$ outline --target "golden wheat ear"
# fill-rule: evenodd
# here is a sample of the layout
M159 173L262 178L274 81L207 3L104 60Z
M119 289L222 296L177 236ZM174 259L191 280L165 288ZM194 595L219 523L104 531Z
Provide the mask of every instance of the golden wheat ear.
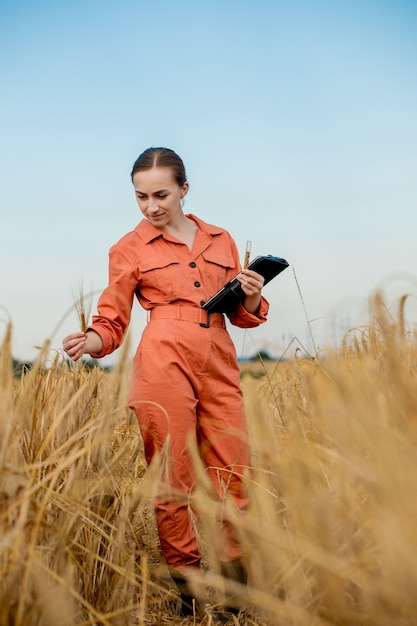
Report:
M94 292L90 290L88 293L85 292L84 287L82 282L80 282L77 292L73 294L74 302L74 306L77 316L81 330L85 333L90 317Z

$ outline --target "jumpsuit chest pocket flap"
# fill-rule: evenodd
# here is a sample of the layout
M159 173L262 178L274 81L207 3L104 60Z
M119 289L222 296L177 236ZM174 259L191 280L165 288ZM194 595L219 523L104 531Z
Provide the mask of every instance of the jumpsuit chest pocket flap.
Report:
M151 301L160 302L167 302L184 295L184 291L190 290L190 287L184 279L179 260L175 256L158 254L145 257L138 262L138 269L139 281L138 286L142 294Z
M215 249L209 248L202 253L202 256L205 262L205 273L210 283L211 287L214 291L221 288L222 285L226 282L228 273L230 277L230 269L237 273L237 268L232 253L217 245Z
M202 255L205 261L215 264L217 266L221 266L228 269L235 267L235 261L233 257L232 253L222 247L218 246L215 247L213 246L202 252Z

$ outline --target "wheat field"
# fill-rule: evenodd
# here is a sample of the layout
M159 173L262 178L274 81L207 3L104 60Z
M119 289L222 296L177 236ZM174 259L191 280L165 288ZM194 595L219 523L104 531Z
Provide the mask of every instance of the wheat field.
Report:
M251 585L233 589L243 610L230 624L278 626L393 626L411 626L417 624L417 499L413 496L417 483L417 353L414 332L404 326L401 301L397 320L391 319L377 296L373 326L350 331L342 347L322 358L296 358L267 367L263 376L241 374L254 464L246 476L251 505L243 517L227 510L228 522L235 525L246 553ZM91 625L200 624L197 618L180 619L176 592L160 553L152 506L164 458L146 468L136 418L126 405L131 365L125 349L112 371L66 364L59 353L51 359L47 343L33 368L16 378L11 369L12 325L8 327L0 350L0 626L84 626ZM195 451L197 528L203 552L206 574L204 579L214 594L221 593L223 582L217 573L214 548L217 540L213 496ZM208 626L213 623L210 611L203 621Z

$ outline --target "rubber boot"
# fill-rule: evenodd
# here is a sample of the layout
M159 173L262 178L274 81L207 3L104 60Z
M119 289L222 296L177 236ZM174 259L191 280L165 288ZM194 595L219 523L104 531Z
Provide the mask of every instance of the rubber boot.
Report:
M197 598L191 587L190 583L187 579L187 575L176 570L171 572L171 576L178 589L181 600L181 606L180 613L181 617L196 616L200 618L204 617L204 608L205 604L204 599L201 595Z
M221 575L226 579L246 586L248 581L247 571L241 560L232 560L232 561L221 563ZM222 610L226 617L231 614L238 615L241 607L236 606L237 596L227 592Z

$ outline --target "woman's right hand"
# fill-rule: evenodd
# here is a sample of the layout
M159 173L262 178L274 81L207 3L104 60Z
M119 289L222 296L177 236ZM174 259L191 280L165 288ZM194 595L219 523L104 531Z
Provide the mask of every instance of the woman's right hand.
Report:
M99 334L90 328L87 333L81 332L81 331L73 333L63 339L63 348L67 355L75 362L85 354L99 354L103 348L103 342Z
M87 338L87 334L81 331L79 332L73 333L64 338L62 344L63 344L63 348L67 355L74 361L76 361L82 357L85 353L85 349Z
M103 348L103 342L99 334L93 330L88 330L87 334L81 331L73 333L64 338L63 343L63 348L67 355L75 362L85 354L96 354L101 352Z

